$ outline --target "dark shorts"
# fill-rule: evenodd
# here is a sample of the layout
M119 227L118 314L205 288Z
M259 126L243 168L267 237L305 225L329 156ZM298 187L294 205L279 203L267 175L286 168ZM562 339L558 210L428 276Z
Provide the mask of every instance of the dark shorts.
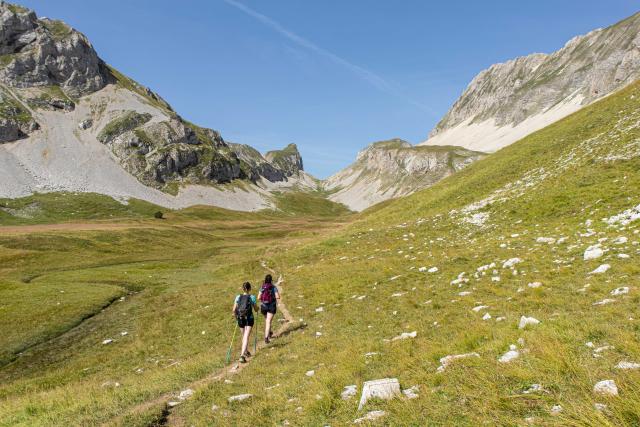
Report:
M263 303L262 303L260 308L263 316L266 316L267 313L271 313L271 314L275 315L277 311L277 306L276 302L275 302L267 304Z
M246 326L254 327L254 318L252 317L248 317L250 318L237 318L238 327L243 328Z

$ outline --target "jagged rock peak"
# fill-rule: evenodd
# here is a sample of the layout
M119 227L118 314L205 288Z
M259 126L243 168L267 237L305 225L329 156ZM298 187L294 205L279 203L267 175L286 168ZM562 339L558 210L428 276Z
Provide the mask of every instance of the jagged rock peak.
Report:
M292 143L288 145L282 150L278 150L270 151L265 154L265 158L272 164L279 169L285 172L287 176L292 176L304 170L302 158L298 150L297 145Z
M106 65L98 56L88 39L82 34L61 21L46 19L38 19L34 11L2 1L0 5L0 80L7 85L17 88L58 85L72 96L86 95L102 88L108 83L111 77Z

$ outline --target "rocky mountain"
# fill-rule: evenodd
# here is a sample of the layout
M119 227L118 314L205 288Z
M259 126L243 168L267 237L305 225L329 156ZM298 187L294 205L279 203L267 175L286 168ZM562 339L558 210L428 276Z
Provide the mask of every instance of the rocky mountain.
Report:
M407 195L431 185L463 168L469 164L483 157L483 153L471 151L460 147L440 146L419 147L399 139L393 139L372 144L360 152L353 164L334 175L324 182L324 189L330 192L329 199L347 205L350 209L358 211L385 200Z
M550 54L537 53L492 66L475 77L451 109L432 131L425 145L455 145L485 152L493 152L518 140L619 89L640 78L640 13L604 29L599 29L570 40L562 49Z
M290 144L282 150L269 151L265 154L265 158L274 165L278 167L285 172L287 176L292 176L303 170L303 163L302 158L295 144Z
M34 12L16 5L0 2L0 145L0 197L13 197L46 191L73 191L96 192L124 199L134 197L171 207L181 207L196 204L209 204L237 209L252 210L269 206L270 190L315 185L315 181L303 172L301 157L295 145L289 145L284 150L267 153L267 159L250 147L226 142L218 132L199 127L183 119L159 95L123 75L103 62L86 37L63 22L37 17Z

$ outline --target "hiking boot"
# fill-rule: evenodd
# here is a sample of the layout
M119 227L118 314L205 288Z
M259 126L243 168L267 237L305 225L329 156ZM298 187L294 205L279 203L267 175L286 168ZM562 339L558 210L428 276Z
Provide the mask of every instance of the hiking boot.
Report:
M251 357L251 353L247 350L244 355L246 357Z
M247 361L244 355L242 357L241 355L239 359L240 363L246 363Z
M264 342L265 340L265 344L269 344L270 342L270 341L269 337L265 337Z

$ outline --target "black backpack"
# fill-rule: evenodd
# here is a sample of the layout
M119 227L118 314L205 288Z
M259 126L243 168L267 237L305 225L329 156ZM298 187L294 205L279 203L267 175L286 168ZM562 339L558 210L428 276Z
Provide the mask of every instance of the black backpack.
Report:
M238 301L237 308L237 314L236 312L237 317L241 319L245 319L250 318L252 314L252 310L251 295L241 295Z

